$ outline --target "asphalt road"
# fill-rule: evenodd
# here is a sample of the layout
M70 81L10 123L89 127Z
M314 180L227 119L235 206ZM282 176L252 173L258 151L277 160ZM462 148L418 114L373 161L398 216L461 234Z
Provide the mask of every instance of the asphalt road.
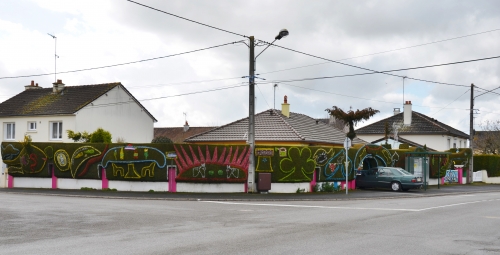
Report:
M500 254L500 191L491 191L471 194L450 194L442 196L415 196L411 197L346 200L296 201L291 200L271 201L228 201L203 199L192 201L137 199L117 199L101 197L75 197L26 193L0 192L0 254L316 254Z

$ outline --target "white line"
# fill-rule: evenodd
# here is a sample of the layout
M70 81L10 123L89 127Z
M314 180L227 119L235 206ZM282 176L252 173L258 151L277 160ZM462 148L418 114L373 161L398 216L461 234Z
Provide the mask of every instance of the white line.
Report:
M433 207L424 208L417 211L422 211L434 209L449 207L462 205L478 203L483 202L497 201L500 200L500 199L492 199L488 200L483 200L467 202L452 204L439 206Z
M221 204L236 205L244 205L263 206L284 207L305 208L312 208L333 209L341 209L362 210L372 210L391 211L419 211L419 209L403 209L381 208L373 208L351 207L337 207L321 206L299 205L276 204L269 204L247 203L225 202L215 201L200 201L198 202L213 203Z
M312 208L331 209L335 209L358 210L368 210L391 211L399 211L418 212L435 209L450 207L464 205L477 203L484 202L498 201L499 199L491 199L487 200L483 200L467 202L431 207L420 209L409 209L387 208L380 208L358 207L347 207L323 206L301 205L279 204L273 204L251 203L224 202L218 201L199 201L199 202L220 204L233 205L238 205L261 206L282 207L305 208Z

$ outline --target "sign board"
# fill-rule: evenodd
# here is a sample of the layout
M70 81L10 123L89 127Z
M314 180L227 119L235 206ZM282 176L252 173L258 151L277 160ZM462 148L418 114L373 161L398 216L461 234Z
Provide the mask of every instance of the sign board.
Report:
M473 182L482 182L482 172L480 171L476 171L478 172L473 172Z
M344 141L344 148L347 150L351 147L352 143L351 139L347 137L346 137Z

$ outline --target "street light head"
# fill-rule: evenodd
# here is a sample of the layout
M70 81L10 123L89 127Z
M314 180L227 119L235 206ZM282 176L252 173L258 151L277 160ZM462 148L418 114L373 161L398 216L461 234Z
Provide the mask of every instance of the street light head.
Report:
M285 37L289 35L289 33L287 29L282 29L282 31L281 29L279 33L275 38L276 40L280 40L280 39Z

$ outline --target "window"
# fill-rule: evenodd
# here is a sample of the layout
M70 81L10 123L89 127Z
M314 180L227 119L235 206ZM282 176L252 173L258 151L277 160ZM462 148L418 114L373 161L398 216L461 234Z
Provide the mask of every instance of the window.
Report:
M50 122L50 139L53 140L61 140L62 138L62 122Z
M5 140L15 140L15 123L5 123L4 128L4 134Z
M457 148L456 145L456 143L453 143L453 148Z
M449 150L451 148L450 144L451 140L449 137L447 140L447 146Z
M36 121L30 121L32 122L28 122L28 131L35 131L37 129L37 125Z

